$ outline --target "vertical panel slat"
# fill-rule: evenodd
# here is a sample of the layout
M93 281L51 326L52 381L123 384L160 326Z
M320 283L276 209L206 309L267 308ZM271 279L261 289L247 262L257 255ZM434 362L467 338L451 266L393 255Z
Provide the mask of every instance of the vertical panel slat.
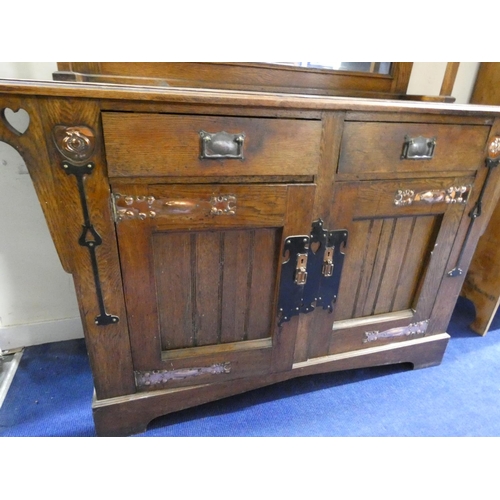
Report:
M195 330L196 345L199 346L219 343L220 320L220 308L221 304L220 295L221 291L220 272L222 244L221 232L201 232L196 235L196 291Z
M435 228L438 221L435 216L416 217L415 226L411 238L406 256L403 264L399 281L396 290L393 310L398 310L412 307L419 282L425 272L423 265L425 261L429 258L433 243L433 238L435 235Z
M362 261L362 270L358 289L356 295L352 317L359 317L364 315L365 306L373 274L375 264L375 260L378 254L379 246L383 224L383 219L377 219L372 221L367 237L365 251Z
M367 247L367 243L373 221L358 221L351 227L353 228L349 236L344 265L342 270L342 274L338 297L334 311L336 321L349 318L351 317L361 278Z
M224 310L221 320L221 331L220 342L233 342L240 341L245 339L245 322L247 307L247 289L249 269L253 265L250 257L253 237L252 231L229 231L222 234L224 239L224 258L222 288L222 302Z
M374 265L363 311L363 316L368 316L373 314L374 312L376 300L379 293L381 282L386 265L387 255L389 250L395 223L395 219L384 219L381 232Z
M402 255L402 259L397 278L394 288L390 311L398 310L398 308L410 308L410 304L408 304L398 296L398 291L400 291L403 283L410 279L409 268L413 268L413 271L416 272L415 263L413 260L409 260L415 250L415 244L420 245L422 242L413 240L415 229L419 219L416 216L408 219L411 223L405 247L403 252L403 247L401 247Z
M158 308L161 328L162 349L172 349L192 346L194 342L192 318L191 271L190 255L191 251L191 239L189 233L176 233L174 234L156 234L153 238L154 260L157 293L157 297L160 307Z
M250 340L269 337L272 333L271 326L273 321L274 303L274 298L276 282L275 278L276 274L277 254L280 237L279 231L272 229L259 230L255 232L253 251L253 261L251 277L251 285L249 288L249 296L247 316L247 339Z
M390 312L398 282L400 271L413 228L414 218L406 217L396 218L393 236L391 239L389 252L388 251L384 268L383 278L381 281L377 298L374 310L375 315Z

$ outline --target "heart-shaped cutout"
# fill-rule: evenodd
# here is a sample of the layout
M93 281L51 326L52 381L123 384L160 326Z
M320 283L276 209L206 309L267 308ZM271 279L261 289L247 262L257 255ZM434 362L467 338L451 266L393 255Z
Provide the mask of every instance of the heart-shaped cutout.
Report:
M314 255L315 254L316 254L320 248L321 246L321 242L317 241L315 241L311 243L310 248Z
M1 111L1 116L4 122L9 129L14 133L18 135L23 135L29 127L30 119L28 112L22 108L19 108L16 112L9 108L6 108Z

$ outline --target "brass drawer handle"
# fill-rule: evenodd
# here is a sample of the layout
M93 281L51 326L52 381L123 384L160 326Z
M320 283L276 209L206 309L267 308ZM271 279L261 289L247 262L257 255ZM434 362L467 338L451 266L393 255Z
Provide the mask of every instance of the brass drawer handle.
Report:
M243 154L243 146L245 137L245 133L231 134L224 131L212 134L202 130L199 133L201 141L201 148L200 159L244 159Z
M432 159L433 157L436 144L436 138L427 138L420 136L413 138L407 135L406 134L401 157L401 159L410 159L423 160Z

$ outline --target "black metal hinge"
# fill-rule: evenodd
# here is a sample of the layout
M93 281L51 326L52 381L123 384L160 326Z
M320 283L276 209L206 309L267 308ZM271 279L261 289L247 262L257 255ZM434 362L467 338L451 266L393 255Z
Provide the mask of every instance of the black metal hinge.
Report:
M93 173L95 164L90 160L94 153L96 142L96 137L94 132L90 127L83 125L68 126L64 125L56 125L53 130L53 140L57 149L67 160L62 162L62 167L67 175L75 176L83 217L82 231L77 244L87 248L91 263L99 309L99 313L95 318L95 325L104 326L119 323L119 317L106 312L100 278L97 257L97 249L102 243L102 238L92 223L85 190L85 178Z
M497 157L492 158L488 157L485 164L487 171L486 177L477 200L471 211L470 211L468 215L471 219L458 256L455 267L447 273L447 277L457 277L462 275L464 271L463 270L462 261L465 250L467 244L475 222L482 214L482 204L485 191L490 179L490 176L494 168L498 167L500 163L500 158L498 158L500 145L498 143L498 138L490 144L490 153L493 146L496 150L495 153Z
M319 219L313 222L310 235L291 236L286 238L283 252L284 261L282 265L278 306L280 326L292 317L301 313L309 313L319 307L332 312L337 298L344 259L344 255L341 250L347 243L348 234L346 230L330 231L323 229L323 220Z
M76 177L83 217L82 232L78 240L79 245L88 249L93 273L98 305L100 313L95 318L95 324L99 326L104 326L119 323L119 317L114 315L108 314L105 307L103 294L101 286L96 250L102 243L102 238L97 231L91 222L89 210L86 197L84 180L85 176L90 175L94 168L94 163L90 162L84 166L75 165L66 161L61 165L67 174Z

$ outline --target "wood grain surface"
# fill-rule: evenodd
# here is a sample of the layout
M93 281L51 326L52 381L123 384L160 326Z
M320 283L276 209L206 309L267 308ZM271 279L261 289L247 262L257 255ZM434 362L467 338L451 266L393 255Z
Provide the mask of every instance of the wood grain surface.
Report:
M0 139L16 147L25 158L64 270L73 274L96 390L94 413L98 434L113 435L134 432L159 415L298 376L405 361L421 367L440 363L448 339L445 332L473 252L500 196L499 171L495 170L485 191L481 215L466 238L471 212L486 178L486 144L500 135L498 108L312 96L243 91L147 87L103 84L23 83L6 80L0 84ZM285 238L308 235L318 218L328 230L347 230L340 289L333 313L321 310L295 316L278 327L278 304ZM62 166L63 157L54 142L53 130L62 126L86 126L95 134L91 173L83 177L84 196L73 175L67 175ZM244 159L200 159L200 130L245 134ZM453 186L468 186L467 203L417 202L404 206L395 203L398 190L441 191ZM400 160L404 135L436 137L436 151L432 160ZM103 241L95 250L96 270L87 248L80 243L86 201L90 221ZM24 135L11 131L2 112L6 109L26 109L31 123ZM117 324L100 326L95 322L99 309L98 288L106 311L120 318ZM131 208L152 196L158 213L144 214ZM116 194L131 203L129 216L118 218ZM409 335L383 335L366 343L367 331L402 332ZM454 278L447 276L461 254L463 275ZM102 71L102 67L90 64L87 71ZM142 382L153 375L154 384ZM426 328L411 327L425 321Z

